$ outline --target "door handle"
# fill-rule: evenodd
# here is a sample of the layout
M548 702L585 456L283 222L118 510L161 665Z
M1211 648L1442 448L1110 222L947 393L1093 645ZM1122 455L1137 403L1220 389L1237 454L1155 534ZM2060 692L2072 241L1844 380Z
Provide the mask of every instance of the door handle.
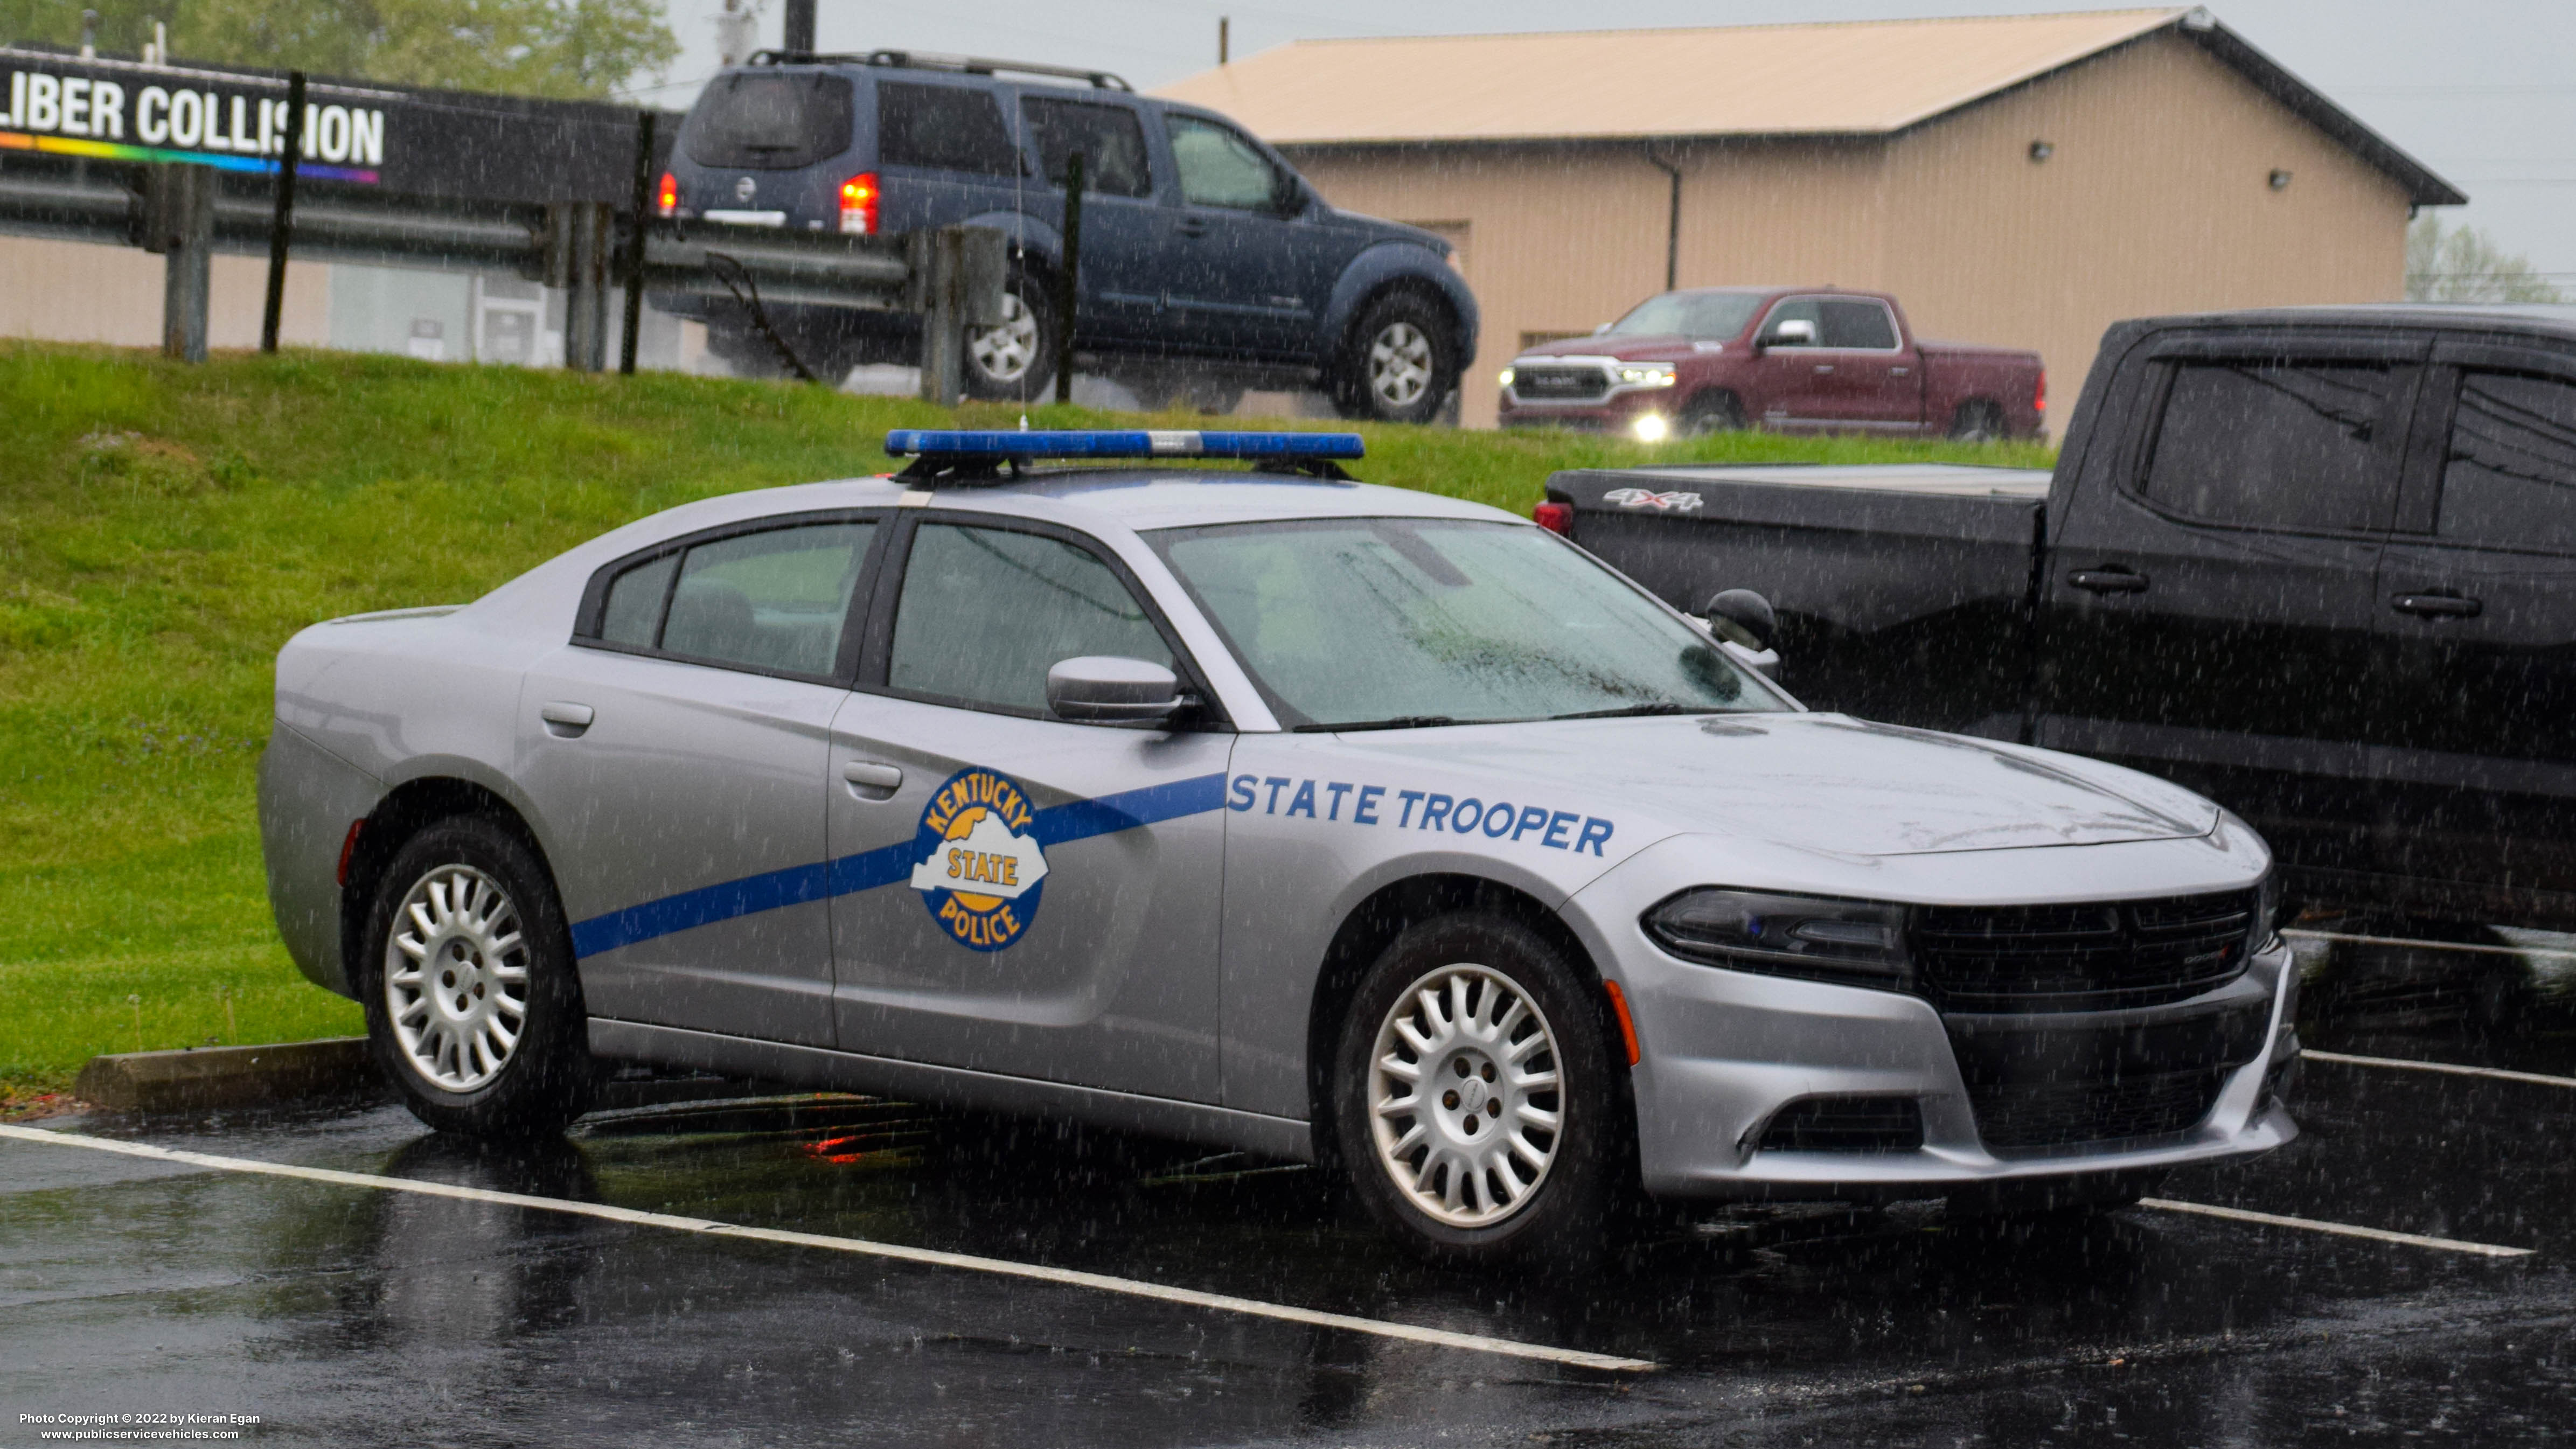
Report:
M903 771L895 766L869 761L852 761L844 765L842 773L845 781L860 798L874 800L890 799L901 785L904 777Z
M2101 595L2140 593L2148 590L2151 582L2147 576L2123 569L2108 568L2095 570L2077 570L2067 580L2073 587Z
M1891 377L1902 377L1910 375L1911 368L1904 366L1891 366L1888 371Z
M1182 236L1195 238L1205 235L1209 228L1208 222L1199 218L1183 218L1177 224L1177 230Z
M582 735L593 722L595 715L591 707L583 704L559 701L542 704L540 713L549 733L559 738L576 738Z
M1830 374L1836 370L1834 364L1815 364L1813 368L1814 373L1819 375Z
M2400 612L2426 618L2475 618L2483 612L2482 600L2445 593L2398 593L2391 598L2391 607Z

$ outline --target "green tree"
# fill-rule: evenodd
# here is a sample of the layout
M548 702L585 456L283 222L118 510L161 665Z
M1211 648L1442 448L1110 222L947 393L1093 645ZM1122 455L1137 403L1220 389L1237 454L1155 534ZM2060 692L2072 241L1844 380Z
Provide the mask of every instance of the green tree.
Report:
M420 85L560 98L603 98L641 73L657 72L679 54L678 42L662 18L659 0L85 0L100 13L99 47L131 55L150 37L153 18L168 23L173 56L211 62L306 69L312 73ZM83 0L0 0L0 36L70 45L79 38Z
M2562 300L2561 292L2535 271L2524 256L2505 253L2486 233L2466 225L2446 229L2437 217L2427 214L2409 225L2406 248L2406 295L2408 300L2483 303L2514 302L2556 302Z

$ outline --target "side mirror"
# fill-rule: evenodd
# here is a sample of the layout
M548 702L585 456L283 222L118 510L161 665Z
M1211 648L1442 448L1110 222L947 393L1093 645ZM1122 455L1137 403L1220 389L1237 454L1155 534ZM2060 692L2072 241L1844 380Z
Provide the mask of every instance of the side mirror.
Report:
M1180 693L1177 677L1166 667L1138 659L1113 656L1081 656L1060 661L1047 672L1046 696L1050 710L1061 720L1091 723L1138 723L1163 721L1192 701Z
M1303 182L1292 176L1283 176L1275 189L1272 202L1274 213L1285 219L1294 219L1307 213L1311 204L1311 195Z
M1591 335L1597 336L1608 334L1616 322L1603 322L1591 330Z
M1744 589L1730 589L1714 595L1702 610L1712 631L1719 639L1757 653L1769 650L1777 634L1776 614L1768 601L1759 593Z
M1789 319L1777 323L1758 340L1763 347L1812 347L1817 345L1818 334L1816 323L1806 319Z

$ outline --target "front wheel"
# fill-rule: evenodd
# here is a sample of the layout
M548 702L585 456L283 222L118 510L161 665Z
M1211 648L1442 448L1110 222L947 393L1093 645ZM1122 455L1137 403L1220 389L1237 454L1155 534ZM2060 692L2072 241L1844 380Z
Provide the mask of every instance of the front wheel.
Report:
M1563 955L1523 924L1497 917L1460 913L1414 925L1386 949L1358 987L1336 1054L1333 1101L1339 1151L1358 1197L1381 1224L1427 1256L1479 1264L1520 1258L1577 1263L1602 1246L1632 1175L1599 1007Z
M1461 364L1454 330L1441 308L1417 295L1399 293L1371 302L1354 331L1330 385L1338 410L1355 419L1402 423L1426 423L1436 416L1455 387Z
M364 937L371 947L360 984L373 1056L414 1115L437 1131L501 1140L557 1132L581 1113L592 1081L585 1016L569 934L549 877L525 842L490 819L462 816L432 825L405 843L385 872Z

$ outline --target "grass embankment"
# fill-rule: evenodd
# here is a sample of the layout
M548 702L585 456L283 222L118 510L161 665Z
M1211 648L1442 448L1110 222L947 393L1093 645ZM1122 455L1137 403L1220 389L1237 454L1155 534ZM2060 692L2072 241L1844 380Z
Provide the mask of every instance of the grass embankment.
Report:
M1015 408L945 409L798 387L653 375L624 379L320 353L223 357L195 369L107 349L0 343L0 669L0 1102L60 1088L96 1052L298 1039L359 1031L357 1008L302 981L275 940L265 901L254 813L254 768L268 728L273 652L304 624L357 611L470 599L568 546L636 517L705 495L885 469L880 439L890 426L1014 425ZM1647 447L1593 436L1372 428L1364 477L1528 511L1552 469L1601 463L1795 459L1866 461L1931 458L2045 466L2046 450L1733 436ZM1030 413L1035 426L1102 426L1112 417L1050 406Z

